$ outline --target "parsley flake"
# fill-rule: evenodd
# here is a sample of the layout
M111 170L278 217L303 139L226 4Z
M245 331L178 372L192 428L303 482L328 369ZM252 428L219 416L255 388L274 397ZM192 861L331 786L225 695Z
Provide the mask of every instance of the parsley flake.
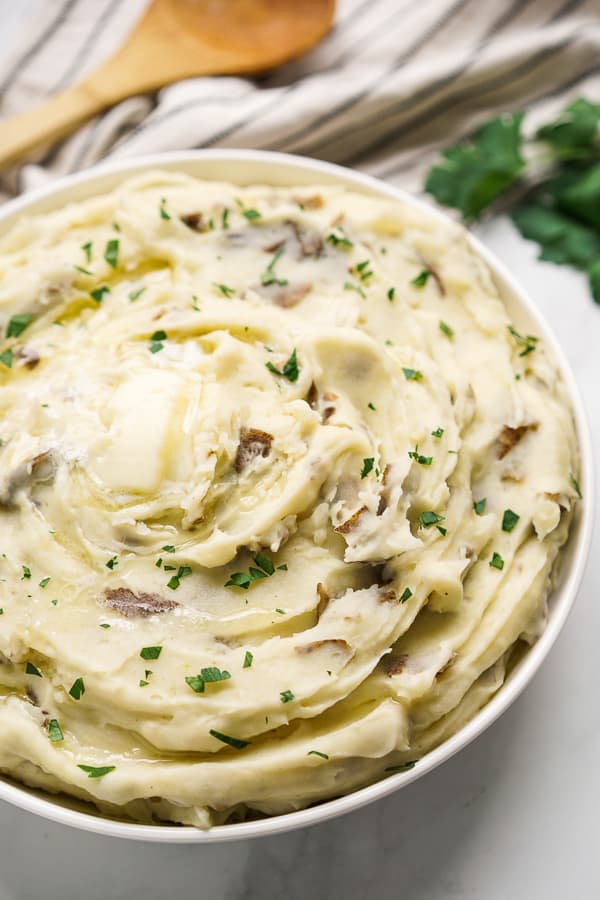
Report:
M266 367L274 374L287 378L291 382L296 382L299 376L299 371L297 359L296 348L294 348L291 355L284 365L282 370L277 369L270 361L266 363Z
M439 523L444 520L444 516L442 516L432 511L423 511L419 516L419 526L424 528L428 528Z
M93 273L89 270L85 268L78 265L74 265L73 268L77 271L87 276L93 277Z
M31 571L29 567L25 565L22 565L22 576L21 580L30 579L31 577Z
M439 322L439 328L441 332L449 338L453 338L454 334L454 330L446 323L442 319Z
M222 212L221 221L221 226L223 230L229 230L228 216L229 218L229 208L224 208Z
M582 500L582 493L578 482L573 473L570 473L570 482L576 492L577 496Z
M54 743L63 741L64 737L59 723L57 719L49 719L47 726L48 736L50 741Z
M115 568L118 564L118 558L116 555L112 557L105 563L105 566L111 570L114 570Z
M243 664L243 668L250 668L252 665L253 659L253 655L250 651L246 651L245 654Z
M393 302L395 298L396 288L394 287L390 287L387 292L387 299L391 302Z
M292 702L295 698L295 696L291 690L286 690L281 692L280 693L280 698L282 703Z
M534 351L539 340L537 337L530 335L522 336L512 325L508 325L508 329L518 347L522 349L519 354L519 358L525 356Z
M412 590L408 587L406 587L399 599L400 604L401 603L405 603L413 594Z
M209 733L218 740L238 750L244 749L250 742L235 738L218 731L214 729L210 729Z
M366 298L366 294L360 286L348 281L344 282L344 290L353 291L359 294L362 298Z
M433 437L440 438L442 437L444 433L444 429L440 427L437 427L434 431L430 432Z
M106 775L115 770L116 766L108 766L96 767L82 764L78 764L78 768L87 773L89 778L97 778L102 777Z
M431 273L428 269L424 269L413 279L411 280L410 284L416 287L420 288L425 286L431 274Z
M372 402L369 402L367 405L369 409L373 410L371 411L376 411L376 408Z
M10 348L0 353L0 362L6 367L10 369L12 367L13 353Z
M70 689L68 693L73 699L77 701L81 699L85 692L85 688L84 681L82 677L78 677L74 682Z
M47 576L40 580L39 585L40 588L45 588L49 583L51 579L51 576Z
M133 302L138 299L147 288L143 285L142 287L132 290L128 295L129 300Z
M92 258L92 246L93 248L92 242L88 241L81 246L81 249L84 253L86 258L86 262L89 264Z
M90 292L90 296L98 303L102 302L103 298L105 294L110 293L110 287L104 285Z
M160 201L159 208L159 213L160 217L164 220L171 220L171 215L167 211L165 207L167 202L166 198L162 197Z
M494 551L491 559L489 563L490 567L496 568L501 571L504 567L504 561L500 554Z
M476 515L480 516L484 513L486 505L486 497L481 499L473 503L473 507Z
M423 379L423 375L421 371L410 368L402 367L403 372L407 381L419 381Z
M112 239L107 242L105 249L104 256L105 261L114 269L118 266L119 243L119 239Z
M235 293L235 289L228 286L224 284L215 282L214 284L221 294L227 298L232 297Z
M149 646L141 649L140 653L140 657L145 660L155 660L159 658L161 654L162 650L162 646Z
M230 575L229 580L225 583L225 587L238 587L246 590L249 588L252 578L248 574L240 572L235 572Z
M7 338L20 336L32 320L33 316L32 314L24 313L11 316L7 324L6 335Z
M502 530L506 532L511 532L521 517L509 508L504 511L502 522Z
M336 233L332 232L326 238L327 243L328 243L335 247L339 247L343 249L351 249L354 245L352 241L348 239L345 235L340 236L335 234Z
M276 275L274 271L274 267L281 256L284 252L284 246L278 248L269 264L265 270L261 275L261 284L265 286L275 284L283 286L289 284L288 280L279 278Z
M316 756L325 760L328 760L329 758L328 754L315 750L312 750L308 751L307 756L312 756L310 755Z
M427 457L419 454L418 449L418 444L413 451L408 451L408 456L419 464L425 466L431 466L433 459L431 456Z
M407 771L413 768L416 764L416 760L414 761L408 761L402 764L397 765L384 768L384 772L395 773Z
M29 675L33 675L39 677L43 677L41 672L34 664L27 660L25 668L25 673Z
M179 588L181 579L190 575L191 575L192 571L191 567L187 566L180 566L178 570L176 575L171 577L167 584L170 589L175 590Z
M374 464L374 458L373 457L369 458L363 458L363 466L360 475L361 479L363 479L373 470Z

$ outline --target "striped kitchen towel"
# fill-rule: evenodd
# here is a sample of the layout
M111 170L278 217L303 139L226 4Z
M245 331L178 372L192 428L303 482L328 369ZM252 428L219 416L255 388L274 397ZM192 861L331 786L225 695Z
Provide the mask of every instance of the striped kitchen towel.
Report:
M600 0L339 0L335 24L327 38L307 56L257 80L234 77L192 79L167 87L155 95L128 99L86 125L34 165L24 165L3 179L4 195L25 190L52 176L77 171L101 160L170 149L216 147L247 147L279 150L323 158L361 169L417 191L437 148L469 133L479 122L500 111L530 108L528 123L532 128L576 95L600 100ZM3 11L5 36L10 25L10 52L0 36L0 114L20 112L84 75L117 46L146 5L147 0L24 0Z

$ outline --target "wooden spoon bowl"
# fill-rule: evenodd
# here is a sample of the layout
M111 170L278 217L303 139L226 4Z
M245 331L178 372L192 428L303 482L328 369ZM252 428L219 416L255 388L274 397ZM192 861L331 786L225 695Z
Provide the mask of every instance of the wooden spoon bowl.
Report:
M20 160L30 152L54 142L103 109L129 96L155 90L178 80L206 75L243 74L265 72L305 53L328 32L333 18L335 0L154 0L120 49L83 81L59 93L33 110L0 123L0 167Z

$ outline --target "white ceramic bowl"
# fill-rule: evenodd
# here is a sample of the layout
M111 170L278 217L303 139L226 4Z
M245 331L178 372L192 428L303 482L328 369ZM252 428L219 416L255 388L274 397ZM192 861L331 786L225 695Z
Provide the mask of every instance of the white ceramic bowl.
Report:
M567 545L563 550L555 587L549 599L549 619L543 635L526 653L490 702L457 733L424 757L412 770L392 776L340 798L303 810L258 821L220 826L204 832L190 827L150 826L106 818L66 798L43 794L0 779L0 798L21 808L66 825L115 837L170 843L206 843L268 835L318 823L358 808L393 792L426 774L469 744L509 707L533 677L561 631L579 588L591 540L594 495L591 440L581 399L569 366L554 336L532 302L508 271L478 240L472 237L472 245L491 269L513 320L520 330L541 334L553 353L562 372L574 414L581 456L581 482L584 498L578 506ZM426 206L431 215L445 221L445 216L407 194L375 179L335 165L285 154L247 150L216 150L167 153L105 164L80 174L64 178L9 203L0 209L0 231L7 230L20 215L40 213L111 190L127 177L151 168L181 171L202 178L228 181L242 185L258 183L286 186L341 184L359 192L395 198L422 208Z

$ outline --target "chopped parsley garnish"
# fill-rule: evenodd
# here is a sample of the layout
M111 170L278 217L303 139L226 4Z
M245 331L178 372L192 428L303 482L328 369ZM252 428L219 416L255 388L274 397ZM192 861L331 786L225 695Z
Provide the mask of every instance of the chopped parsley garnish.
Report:
M118 558L116 555L112 557L105 563L105 566L111 570L114 570L115 568L118 564Z
M253 655L250 651L246 651L245 654L243 664L243 668L248 668L252 666L253 659Z
M259 568L250 566L248 574L241 572L232 573L228 581L226 582L225 587L238 587L247 590L253 581L259 580L273 575L275 570L274 564L269 557L262 553L258 553L254 559L254 561Z
M33 316L32 314L24 313L11 316L7 324L6 335L7 338L20 336L32 320Z
M410 368L402 367L403 372L407 381L419 381L423 379L423 375L421 371Z
M209 733L218 740L236 749L242 750L249 745L249 742L229 736L214 729L210 729Z
M419 526L424 528L428 528L439 523L444 520L444 516L442 516L432 511L423 511L419 516Z
M178 570L176 575L171 577L167 585L170 589L175 590L179 588L181 579L190 575L191 575L192 571L191 567L187 566L180 566Z
M373 410L371 411L376 411L376 408L372 402L369 402L367 405L369 409Z
M511 532L521 517L509 508L504 511L502 522L502 530L506 532Z
M221 670L217 667L207 667L201 669L201 672L195 676L186 676L185 681L192 690L197 693L204 693L206 684L219 682L231 679L231 676L229 672L225 670Z
M31 577L31 571L28 566L24 565L22 565L22 576L21 580L30 579Z
M269 264L265 270L261 275L261 285L268 286L274 284L283 286L289 284L288 280L279 278L275 274L274 267L281 256L284 252L284 246L278 248Z
M333 246L338 247L345 249L349 249L354 246L353 242L344 235L340 236L332 232L327 236L326 241Z
M228 581L225 583L225 587L238 587L246 590L249 588L252 578L248 574L240 572L236 572L231 574Z
M137 300L146 289L146 286L141 287L133 290L128 294L129 301L133 301Z
M159 658L162 651L162 646L150 646L142 648L140 652L140 657L145 660L155 660Z
M25 673L29 675L33 675L39 677L43 677L41 672L34 664L29 661L27 661L25 668Z
M373 457L369 458L363 458L363 464L362 469L360 474L361 480L368 476L369 473L373 470L374 464L374 458Z
M474 510L477 515L480 516L484 513L486 505L486 498L483 498L474 502L473 505Z
M282 703L292 702L296 697L290 689L280 692L280 698Z
M522 349L518 356L523 357L534 351L539 340L537 337L530 335L522 336L512 325L508 325L508 329L518 347Z
M276 612L279 614L284 615L286 611L281 608L276 608L275 611Z
M578 482L573 473L570 473L570 482L576 492L577 496L582 500L582 493Z
M272 363L270 361L266 363L266 367L274 374L287 378L291 382L297 381L299 375L299 371L297 359L296 348L294 348L291 355L284 365L283 369L280 370Z
M494 551L491 559L489 564L491 568L492 567L497 569L501 571L504 567L504 561L501 555Z
M249 208L251 209L246 209L242 210L242 214L246 219L247 221L252 222L262 218L261 213L253 208Z
M287 571L288 569L288 568L287 564L283 564L279 566L277 566L277 570L283 571Z
M221 226L223 230L229 230L228 216L229 218L229 208L224 208L222 212L221 221Z
M405 603L413 594L412 590L411 589L407 587L403 592L399 599L400 604L401 603Z
M315 750L312 750L308 751L307 756L311 756L312 755L327 760L329 759L329 756L325 753Z
M9 348L0 354L0 362L6 367L10 369L12 366L13 354L12 349Z
M452 338L454 335L454 330L447 323L440 319L439 324L439 328L441 332L449 338Z
M394 301L395 297L396 288L394 287L390 287L387 292L387 297L390 302Z
M155 565L156 567L161 568L163 562L162 557L160 557L156 560Z
M229 298L235 294L235 289L228 286L222 283L217 283L213 283L224 297Z
M354 291L359 294L362 298L366 298L366 295L363 289L358 285L353 284L352 282L346 281L344 284L344 290L350 291Z
M93 277L93 273L89 270L85 268L78 265L74 265L73 268L77 271L84 275Z
M419 454L418 449L418 444L413 451L408 451L408 456L419 464L424 466L428 466L432 464L433 457L429 456L427 457Z
M110 629L111 627L112 626L108 623L100 623L100 627L104 629Z
M82 764L78 764L78 768L87 773L89 778L97 778L102 777L111 772L115 770L116 766L106 766L96 767Z
M176 549L174 545L165 545L161 547L161 551L168 553L175 553Z
M86 258L86 262L89 264L92 258L92 246L93 248L92 242L85 242L81 247L81 249L84 253Z
M444 433L444 429L440 427L439 427L432 431L431 434L432 436L437 438L441 438L442 437Z
M407 771L413 768L416 764L416 760L414 761L408 761L405 763L393 766L387 767L384 770L384 772L395 773Z
M57 719L49 719L47 726L48 736L50 741L54 743L63 741L64 737L59 723Z
M167 211L165 207L167 202L166 198L162 197L160 201L159 208L159 213L160 217L164 220L171 220L171 215Z
M361 262L356 264L355 270L359 278L362 282L366 281L373 276L373 271L369 269L370 264L370 260L365 260Z
M110 287L104 285L90 292L90 296L98 303L102 302L103 298L105 294L110 293Z
M164 347L164 342L167 338L167 333L163 330L157 330L150 336L149 351L154 354L161 351Z
M114 269L118 266L119 243L119 239L112 239L107 242L104 254L104 258L109 265Z
M75 700L79 701L85 692L85 688L84 681L82 677L78 677L74 682L69 691L69 695Z
M45 588L49 583L51 579L51 576L47 576L40 580L39 585L40 588Z
M415 278L411 280L410 284L416 287L420 288L425 286L431 274L431 272L427 269L423 269Z
M141 687L148 686L149 682L149 681L144 679L140 679L138 683L138 686Z

